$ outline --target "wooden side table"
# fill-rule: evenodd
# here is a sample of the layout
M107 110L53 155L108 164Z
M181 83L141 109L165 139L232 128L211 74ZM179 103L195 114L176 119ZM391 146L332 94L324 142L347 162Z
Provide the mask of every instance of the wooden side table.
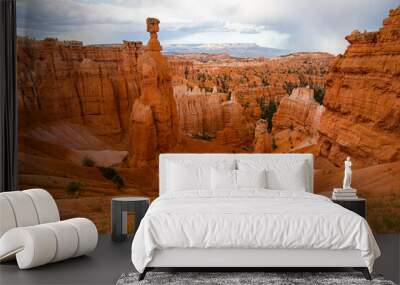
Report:
M342 199L344 200L336 199L332 199L333 202L340 205L345 208L356 213L364 218L366 218L366 199L362 198L356 198L354 199Z
M127 237L127 212L135 212L135 231L138 229L139 225L147 210L149 206L150 202L149 198L145 197L118 197L112 198L111 205L111 217L112 233L111 235L112 241L124 241Z

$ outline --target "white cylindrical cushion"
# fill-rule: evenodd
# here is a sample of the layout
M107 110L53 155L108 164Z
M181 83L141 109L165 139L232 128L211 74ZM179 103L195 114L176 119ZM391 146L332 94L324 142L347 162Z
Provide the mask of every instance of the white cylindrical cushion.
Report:
M13 210L10 204L10 203L6 197L2 196L2 192L0 195L0 238L8 230L16 227L16 222Z
M73 225L76 230L78 234L78 238L79 240L78 244L78 248L74 256L74 257L82 255L92 251L96 248L98 239L98 234L97 229L93 222L85 218L75 218L62 221Z
M78 234L74 227L69 223L63 222L57 222L45 224L41 226L47 227L53 231L56 237L57 246L56 253L54 257L51 262L55 262L73 257L78 249Z
M0 194L6 198L9 202L15 216L16 223L17 227L23 227L35 225L39 223L37 212L32 200L29 195L21 191L13 191L9 192L4 192Z
M98 235L96 227L90 220L83 218L76 218L63 221L26 227L19 227L8 230L0 239L0 261L7 260L16 255L17 262L20 269L27 269L45 264L83 255L95 249L98 239Z
M16 254L17 262L20 269L26 269L39 266L51 262L56 254L57 242L54 232L49 228L42 225L35 225L37 226L22 227L14 228L6 232L0 239L0 260L9 258L12 255Z
M50 194L46 191L42 189L31 189L22 191L22 192L30 196L35 206L39 221L39 225L40 224L55 222L60 220L59 212L56 204L54 200Z

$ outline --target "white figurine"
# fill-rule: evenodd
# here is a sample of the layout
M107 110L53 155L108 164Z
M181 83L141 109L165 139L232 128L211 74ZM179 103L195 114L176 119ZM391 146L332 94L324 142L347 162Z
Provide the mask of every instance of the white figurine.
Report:
M344 162L345 168L344 172L343 189L351 189L352 172L351 165L352 167L352 163L350 157L348 156Z

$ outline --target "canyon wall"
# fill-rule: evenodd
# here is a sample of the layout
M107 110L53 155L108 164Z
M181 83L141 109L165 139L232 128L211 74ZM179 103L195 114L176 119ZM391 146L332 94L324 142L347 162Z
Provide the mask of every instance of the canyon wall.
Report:
M351 155L356 166L361 166L396 161L400 160L400 11L400 7L390 11L389 17L383 21L383 26L378 32L363 32L355 31L345 38L350 44L344 54L337 57L327 78L324 102L326 109L322 116L319 129L320 135L318 146L320 155L328 158L339 166L347 155Z
M80 41L60 41L50 38L41 41L25 38L18 38L17 57L18 57L17 74L18 82L17 89L19 108L20 127L32 127L38 124L50 124L56 122L69 122L83 125L89 128L95 133L101 135L117 134L129 128L129 118L134 99L139 95L136 67L138 54L141 47L141 42L130 42L126 41L121 45L94 45L84 46Z

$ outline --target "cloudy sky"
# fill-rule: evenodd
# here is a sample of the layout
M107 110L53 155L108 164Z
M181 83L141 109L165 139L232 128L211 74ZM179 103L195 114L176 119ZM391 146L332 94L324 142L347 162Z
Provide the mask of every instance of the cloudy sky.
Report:
M336 54L343 52L348 43L343 38L355 29L364 30L376 30L382 25L382 21L388 14L389 10L399 5L400 0L241 0L91 0L17 0L18 34L37 38L54 37L64 40L82 40L85 44L98 43L119 43L123 40L138 40L147 41L145 19L150 16L159 18L161 22L159 37L162 44L205 43L255 43L261 46L285 49L293 51L324 51Z

